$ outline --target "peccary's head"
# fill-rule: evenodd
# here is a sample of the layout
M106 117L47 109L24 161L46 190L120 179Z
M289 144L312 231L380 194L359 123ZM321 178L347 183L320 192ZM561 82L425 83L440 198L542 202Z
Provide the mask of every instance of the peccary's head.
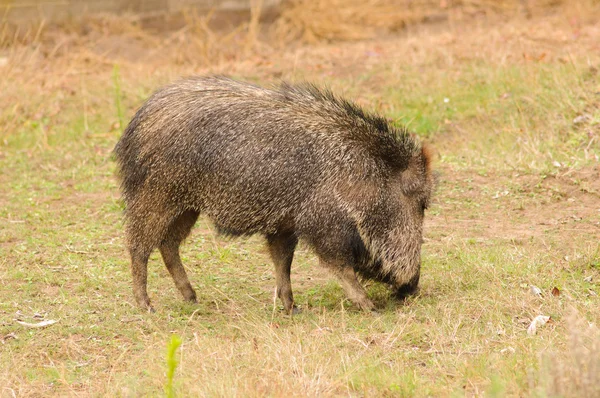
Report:
M356 223L361 238L368 252L365 260L356 271L366 277L390 284L395 293L401 297L416 290L419 281L424 214L429 205L434 185L434 177L430 169L431 156L426 146L417 146L406 156L400 167L393 167L383 176L360 178L342 186L339 190L340 198Z

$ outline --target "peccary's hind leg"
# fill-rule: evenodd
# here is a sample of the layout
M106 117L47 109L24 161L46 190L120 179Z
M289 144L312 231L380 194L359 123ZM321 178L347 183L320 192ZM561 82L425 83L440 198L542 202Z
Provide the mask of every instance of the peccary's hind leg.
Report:
M192 302L196 302L196 294L190 283L183 265L180 258L179 249L180 244L189 234L198 217L199 213L194 211L186 211L174 220L168 229L166 234L159 247L163 260L168 270L172 277L177 288L183 296L185 300Z
M151 202L142 198L142 200L132 201L132 205L127 208L127 242L131 257L131 268L133 280L133 289L135 300L140 307L150 312L154 311L147 293L147 271L148 259L152 251L156 248L160 246L170 228L169 227L175 219L175 213L159 203Z
M139 307L150 312L154 312L154 309L151 304L147 292L147 265L149 256L152 250L142 247L130 247L131 263L131 268L133 280L133 291L135 300Z
M294 251L298 241L296 236L292 234L273 235L267 236L268 248L275 266L275 274L276 278L277 294L284 306L285 311L289 314L293 313L294 309L294 305L290 274Z
M128 219L126 235L131 259L131 269L133 281L133 291L136 302L141 308L150 312L154 311L147 293L147 269L148 259L153 249L158 246L169 224L170 219L166 212L148 211L146 207L142 206L128 208Z

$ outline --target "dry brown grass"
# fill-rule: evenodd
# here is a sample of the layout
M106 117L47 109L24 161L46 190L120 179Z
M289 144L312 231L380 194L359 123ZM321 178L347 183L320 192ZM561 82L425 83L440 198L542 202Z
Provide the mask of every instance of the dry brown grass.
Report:
M420 22L426 17L440 11L439 3L435 0L423 1L416 5L409 1L379 0L374 1L344 0L321 0L315 1L295 0L287 3L275 25L275 34L286 42L298 39L312 43L324 40L357 40L371 38L381 31L397 31L409 24Z
M366 0L292 0L284 2L276 18L268 21L261 20L263 0L252 0L247 20L232 28L219 28L216 10L203 14L190 8L172 15L153 15L153 29L145 29L144 16L129 15L119 16L103 14L53 23L44 20L17 25L4 21L0 22L0 48L10 52L22 46L43 46L43 58L88 49L92 53L112 59L118 50L116 41L124 42L127 49L118 54L135 61L152 62L159 58L168 58L170 62L205 66L241 60L255 54L272 55L274 48L281 49L293 42L309 43L364 40L385 34L396 33L412 25L445 22L452 24L463 23L474 18L486 18L542 15L556 9L574 24L591 21L600 4L599 0L446 0ZM173 19L184 23L173 23Z
M543 358L542 369L542 374L546 387L546 391L550 396L570 398L583 397L600 397L600 330L596 324L587 321L574 310L566 319L568 334L566 354L552 353Z
M86 16L77 19L51 23L44 21L32 21L18 25L7 22L0 22L0 50L12 58L16 58L20 64L30 65L34 62L56 61L65 58L72 64L75 58L88 63L112 63L118 58L120 62L153 65L168 63L172 64L200 66L216 65L226 62L239 60L257 53L269 53L269 47L266 42L258 39L261 34L260 18L262 7L262 0L254 0L246 21L232 27L218 28L213 20L226 17L217 17L214 10L204 14L192 8L173 15L153 15L152 23L146 22L143 16L102 14Z
M372 0L368 1L354 0L291 0L286 3L280 16L274 25L275 36L287 42L299 39L306 42L313 43L321 41L356 40L371 38L383 33L391 33L399 31L408 26L426 22L436 22L445 21L454 22L475 16L523 16L528 17L546 12L550 9L560 7L561 11L580 16L589 16L590 9L595 8L600 4L597 0L528 0L422 0L418 1L406 0Z

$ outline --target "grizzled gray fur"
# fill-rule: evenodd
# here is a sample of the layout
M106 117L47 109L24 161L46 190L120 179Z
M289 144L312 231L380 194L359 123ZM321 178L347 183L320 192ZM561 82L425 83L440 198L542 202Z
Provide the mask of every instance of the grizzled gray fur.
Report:
M189 281L179 255L179 246L202 213L222 232L232 236L258 234L264 235L274 263L278 295L288 313L294 309L290 277L290 269L295 248L300 238L317 253L321 264L338 276L349 299L364 310L374 307L356 276L388 283L400 298L416 290L419 281L423 218L434 187L428 152L404 130L392 127L385 119L366 112L354 104L309 84L293 85L284 84L273 90L221 77L200 77L181 80L158 91L138 110L115 148L126 207L126 236L132 264L133 288L136 301L144 309L153 310L146 290L148 257L158 247L167 268L185 299L194 302L196 294Z

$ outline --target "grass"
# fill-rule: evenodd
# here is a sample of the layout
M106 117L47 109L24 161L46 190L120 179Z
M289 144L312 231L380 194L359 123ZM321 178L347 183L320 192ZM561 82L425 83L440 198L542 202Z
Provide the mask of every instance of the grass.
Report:
M114 91L115 105L117 116L118 123L119 128L124 129L126 125L126 122L123 113L123 109L121 97L122 97L119 67L116 63L113 68L113 76Z
M0 170L0 396L196 395L211 396L591 396L597 394L600 273L599 87L598 22L582 23L575 39L572 25L556 14L529 20L497 21L486 26L427 28L399 37L333 45L319 44L229 61L203 69L172 62L166 56L151 62L135 62L110 53L100 60L78 48L42 61L30 52L43 51L14 45L0 78ZM346 300L337 282L316 264L316 258L302 245L296 254L292 275L295 297L304 312L290 319L273 300L274 278L270 261L259 237L232 240L216 236L207 220L200 219L181 254L199 298L196 306L182 302L157 252L152 255L149 268L149 291L158 312L145 314L134 306L123 239L122 211L111 153L124 123L154 88L183 74L224 72L266 85L281 79L321 82L400 123L405 123L434 146L440 179L435 202L427 215L421 293L403 303L391 301L385 288L368 281L367 288L379 309L377 314L360 313ZM531 337L525 331L536 315L550 315L552 320ZM15 321L37 322L50 319L59 322L42 329L27 328ZM532 294L530 285L539 287L543 295ZM176 334L182 340L178 349L172 339Z
M173 385L173 381L175 374L176 369L178 364L176 356L177 350L181 344L181 339L178 335L173 335L168 345L167 350L167 379L165 389L165 393L167 397L171 398L175 396Z

